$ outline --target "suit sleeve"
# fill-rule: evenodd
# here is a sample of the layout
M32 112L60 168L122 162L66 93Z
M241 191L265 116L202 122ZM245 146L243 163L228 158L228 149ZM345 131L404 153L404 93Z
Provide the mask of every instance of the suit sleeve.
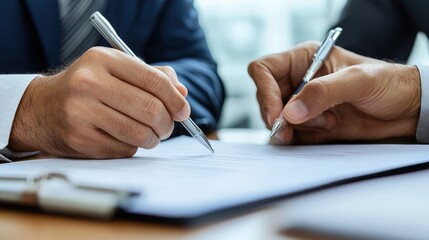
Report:
M145 54L145 60L153 65L167 65L174 68L181 82L188 88L188 101L192 109L191 116L196 123L205 132L209 132L215 130L219 119L224 98L224 89L221 80L217 73L217 65L211 55L207 45L204 33L198 22L197 12L191 0L171 0L166 3L159 23L152 38L149 43L150 48ZM176 124L173 135L187 134L185 129L179 124Z
M398 0L349 0L343 10L336 26L341 26L344 30L337 43L340 46L356 53L366 56L379 59L388 59L401 62L406 62L411 52L418 29L410 14L402 1Z

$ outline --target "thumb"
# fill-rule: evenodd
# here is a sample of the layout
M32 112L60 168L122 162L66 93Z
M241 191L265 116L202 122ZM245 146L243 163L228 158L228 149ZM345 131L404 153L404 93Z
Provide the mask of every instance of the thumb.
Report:
M347 102L351 103L361 98L365 93L368 88L364 77L351 74L346 70L343 70L338 72L320 77L306 84L300 93L291 98L285 107L283 113L286 120L293 124L301 124L317 117L330 108L343 103Z

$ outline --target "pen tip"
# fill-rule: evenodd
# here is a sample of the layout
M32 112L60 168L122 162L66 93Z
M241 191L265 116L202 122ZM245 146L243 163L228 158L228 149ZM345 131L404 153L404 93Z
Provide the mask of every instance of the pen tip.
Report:
M210 143L206 137L201 135L198 135L193 137L195 138L206 148L212 152L210 153L214 153L214 149L212 147Z
M209 142L207 140L207 144L206 147L210 150L212 154L214 154L214 150Z
M284 118L278 118L273 125L273 126L270 133L269 138L271 138L277 133L285 126L285 122Z
M276 122L276 124L274 124L273 128L272 128L270 133L269 138L271 138L281 129L280 125Z

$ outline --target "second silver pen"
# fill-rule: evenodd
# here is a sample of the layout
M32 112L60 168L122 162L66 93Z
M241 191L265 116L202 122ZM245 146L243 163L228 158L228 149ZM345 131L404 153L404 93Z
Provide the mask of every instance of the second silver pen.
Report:
M138 58L126 44L122 40L117 34L116 32L110 24L99 12L96 12L91 15L90 20L93 25L106 40L115 48L122 51L131 56ZM205 147L214 153L214 151L206 136L202 131L194 122L190 117L185 120L180 122L191 135L193 137L201 143Z
M324 61L328 56L335 44L335 43L342 31L342 28L336 27L338 28L333 29L329 31L326 37L320 46L314 54L313 60L311 65L307 71L300 84L295 90L294 95L298 94L307 83L311 80L322 65ZM274 123L269 137L272 138L274 135L285 127L287 123L282 113Z

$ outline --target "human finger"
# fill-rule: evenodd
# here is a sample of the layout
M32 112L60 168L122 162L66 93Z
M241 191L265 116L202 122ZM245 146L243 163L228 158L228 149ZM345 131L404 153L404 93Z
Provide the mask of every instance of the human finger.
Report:
M153 95L162 101L165 106L174 120L180 121L186 119L190 114L190 108L188 102L174 85L168 76L163 72L145 63L138 58L134 58L124 53L114 49L98 47L94 47L87 51L84 55L85 56L89 55L88 59L97 59L101 64L105 66L107 71L112 75L121 80L139 88Z
M309 42L304 44L299 45L291 50L286 52L267 56L256 60L250 63L248 67L249 74L254 81L257 88L257 97L260 107L262 116L267 125L271 126L279 115L282 109L293 93L295 88L300 84L307 68L310 64L312 56L311 52L318 47L316 42Z
M142 90L134 86L120 80L108 74L98 73L97 78L102 78L97 83L94 79L92 83L86 83L82 80L80 85L91 85L87 87L83 86L80 87L80 94L95 95L98 100L104 104L114 109L147 126L151 127L156 134L161 138L165 137L170 129L168 126L172 127L172 118L163 103L153 95Z
M183 96L183 97L187 97L188 93L188 91L187 89L179 80L176 72L172 67L168 66L153 66L156 68L165 73L169 78L172 82L173 84L179 91Z
M119 140L104 132L99 129L94 129L94 133L89 138L92 144L88 143L84 144L80 147L80 151L83 156L95 159L106 159L127 158L132 157L136 152L138 148Z
M126 143L133 146L140 147L148 149L152 148L158 145L161 139L158 135L151 127L141 123L107 106L100 104L94 104L93 108L97 114L92 115L94 126L102 130L108 134L122 142ZM167 135L172 127L173 123L171 120L168 126L163 126L164 135Z
M361 75L359 71L356 72L350 68L339 71L335 73L323 76L307 83L299 94L295 95L287 104L283 112L285 118L290 122L294 124L301 124L317 117L330 108L340 104L354 102L362 98L368 91L371 85L369 85L366 77Z

